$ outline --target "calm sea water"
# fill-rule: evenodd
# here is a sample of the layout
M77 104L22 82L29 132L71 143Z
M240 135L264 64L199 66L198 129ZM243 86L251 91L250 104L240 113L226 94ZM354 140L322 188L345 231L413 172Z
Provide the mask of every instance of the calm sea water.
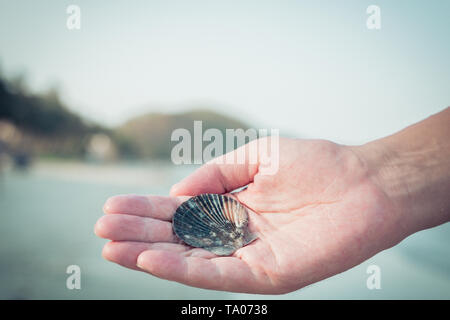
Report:
M40 162L26 172L8 171L0 175L0 298L5 299L247 299L281 298L289 299L450 299L450 224L415 234L394 248L384 251L353 269L298 291L283 296L270 296L237 294L198 289L159 279L144 273L126 269L102 259L101 250L106 241L96 237L93 232L93 226L102 213L101 209L105 199L112 195L129 193L166 195L171 185L194 169L194 167L182 168L159 163L115 165L103 165L63 162ZM74 264L81 267L81 290L67 290L66 285L66 267ZM381 290L370 290L366 288L367 266L377 264L381 270Z

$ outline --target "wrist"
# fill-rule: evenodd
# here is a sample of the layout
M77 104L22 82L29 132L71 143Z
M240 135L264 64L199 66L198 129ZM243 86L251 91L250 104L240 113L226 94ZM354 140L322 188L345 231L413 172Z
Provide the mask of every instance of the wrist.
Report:
M396 135L378 140L353 148L354 151L366 166L369 178L383 191L393 204L394 214L398 217L399 225L406 235L450 221L450 202L449 198L450 186L450 164L442 150L442 145L433 139L422 141L411 139L404 139L404 134Z
M409 198L412 196L409 192L408 184L404 176L405 174L400 164L400 156L392 146L382 139L351 148L361 161L366 169L367 178L371 180L378 188L389 200L392 205L392 210L391 214L393 219L397 219L406 236L413 233L412 228L407 221L408 213L411 210Z

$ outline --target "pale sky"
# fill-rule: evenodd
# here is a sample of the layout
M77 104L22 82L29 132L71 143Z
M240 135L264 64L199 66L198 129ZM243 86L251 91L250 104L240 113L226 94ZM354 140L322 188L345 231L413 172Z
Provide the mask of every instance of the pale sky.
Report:
M147 112L172 112L187 110L193 106L204 106L241 119L258 128L278 128L280 133L304 137L329 139L342 143L361 143L387 135L443 109L450 104L450 1L361 1L342 1L180 0L94 0L51 1L0 0L0 67L8 76L24 72L33 91L43 91L56 84L60 87L63 100L71 109L90 119L109 126L117 125L136 115ZM66 9L72 3L81 8L81 30L68 30L66 26ZM381 9L381 30L368 30L366 7L376 3Z

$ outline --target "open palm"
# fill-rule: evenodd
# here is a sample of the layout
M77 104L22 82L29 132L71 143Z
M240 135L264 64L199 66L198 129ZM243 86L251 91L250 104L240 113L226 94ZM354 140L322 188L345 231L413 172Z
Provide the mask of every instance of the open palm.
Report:
M354 148L338 145L324 140L303 140L281 139L279 150L279 170L273 175L260 174L259 164L220 164L215 161L203 166L172 188L171 197L126 195L109 198L104 207L106 215L99 219L95 227L96 235L113 240L106 244L103 253L104 258L130 268L147 272L158 277L197 287L228 291L275 294L289 292L346 270L362 262L378 252L395 244L404 237L395 207L378 185L366 163L355 154ZM220 257L202 249L189 247L179 241L173 234L171 220L177 206L191 196L203 193L226 193L246 185L247 189L231 194L249 209L249 229L260 236L257 240L235 252L232 256ZM250 152L247 145L234 152Z

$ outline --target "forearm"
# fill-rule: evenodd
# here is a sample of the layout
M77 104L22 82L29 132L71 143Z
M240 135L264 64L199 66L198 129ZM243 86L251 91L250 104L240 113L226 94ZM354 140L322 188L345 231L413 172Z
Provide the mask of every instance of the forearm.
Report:
M368 143L358 148L358 152L366 161L373 177L399 210L402 226L408 234L450 221L450 107L443 111L388 137Z

